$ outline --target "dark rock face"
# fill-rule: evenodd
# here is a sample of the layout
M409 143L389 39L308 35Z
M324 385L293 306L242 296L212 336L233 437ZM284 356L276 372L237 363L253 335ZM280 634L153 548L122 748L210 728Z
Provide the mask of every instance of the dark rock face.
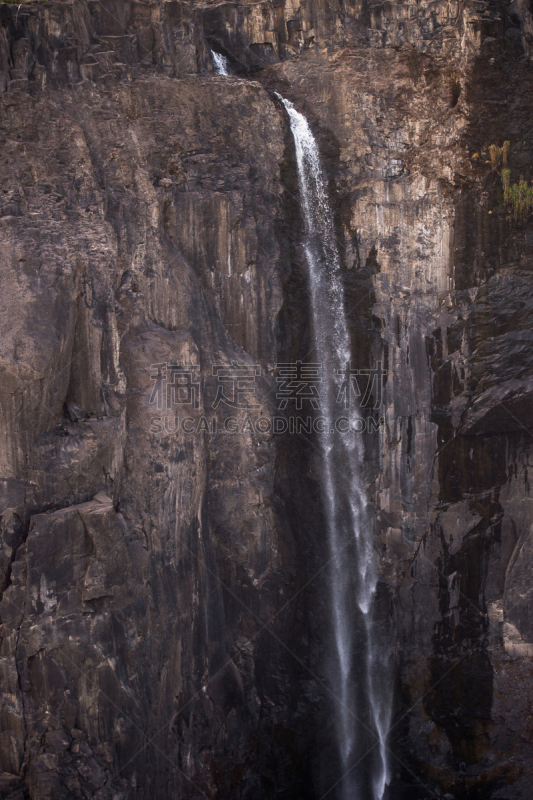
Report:
M330 633L317 447L311 435L274 434L268 426L277 412L275 363L311 359L309 316L294 158L287 123L273 91L290 98L308 118L319 143L333 203L355 356L361 368L383 361L387 374L378 430L366 436L368 492L376 511L383 627L397 658L396 705L391 736L392 798L529 798L533 703L532 518L529 474L533 372L531 338L533 236L529 217L514 219L504 201L499 167L489 164L488 146L508 140L512 181L532 178L531 10L526 3L415 4L338 2L282 3L68 1L0 6L1 265L1 617L0 796L7 798L321 798L338 779L327 663ZM235 76L222 78L213 72L210 48L227 56ZM240 394L231 394L230 369L240 369Z

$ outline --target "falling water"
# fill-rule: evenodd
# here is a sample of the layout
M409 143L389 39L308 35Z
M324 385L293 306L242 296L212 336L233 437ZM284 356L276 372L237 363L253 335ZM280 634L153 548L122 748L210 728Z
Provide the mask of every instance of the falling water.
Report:
M377 578L371 519L367 511L366 493L362 482L363 446L356 425L350 425L351 433L337 432L334 423L338 397L331 381L322 391L321 413L325 420L325 433L319 437L322 451L322 490L330 552L330 584L334 646L331 683L335 697L337 742L343 777L338 783L342 800L382 800L389 778L386 739L390 720L392 692L388 675L386 654L378 642L375 601ZM344 293L331 213L317 145L306 119L289 101L278 96L288 113L295 146L301 207L304 225L304 244L309 276L312 324L317 361L334 374L344 374L350 362L350 342L344 307ZM347 414L352 424L359 415L352 403ZM369 766L363 756L375 744L368 757Z
M215 69L218 74L224 76L230 76L229 63L228 59L223 55L212 51L212 56Z

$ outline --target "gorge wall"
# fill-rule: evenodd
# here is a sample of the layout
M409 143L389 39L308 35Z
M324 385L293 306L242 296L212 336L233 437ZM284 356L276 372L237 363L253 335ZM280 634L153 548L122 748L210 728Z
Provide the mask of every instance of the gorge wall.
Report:
M390 742L391 798L529 798L533 705L532 522L529 476L533 374L531 343L533 228L528 217L515 219L504 201L499 169L490 163L489 146L508 140L512 180L530 179L533 154L531 45L533 16L526 0L401 3L325 0L245 3L54 0L0 7L1 276L1 620L0 795L6 799L309 798L333 797L338 774L327 663L331 639L324 571L327 555L319 490L320 456L314 437L245 427L234 434L215 433L201 421L247 415L217 400L217 377L237 364L250 417L270 420L278 414L276 364L310 360L309 305L293 144L277 91L305 113L320 147L334 213L353 351L362 369L382 360L387 373L377 429L365 434L366 482L374 510L383 634L391 640L396 668L395 704ZM227 56L233 77L215 75L210 49ZM185 365L165 408L170 364ZM175 428L175 410L189 417L191 433Z

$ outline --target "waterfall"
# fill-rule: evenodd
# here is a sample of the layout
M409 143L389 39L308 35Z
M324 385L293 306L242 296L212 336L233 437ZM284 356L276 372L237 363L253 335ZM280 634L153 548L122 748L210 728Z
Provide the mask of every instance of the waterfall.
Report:
M386 741L392 706L392 686L387 667L387 653L380 644L376 621L377 564L373 544L372 519L367 509L366 493L361 477L364 455L361 434L356 433L360 408L351 406L346 415L350 418L350 432L338 432L335 425L338 396L331 376L345 374L350 362L350 341L344 306L344 293L331 211L317 145L306 118L296 110L291 102L277 95L287 111L295 147L301 208L304 225L304 247L308 270L313 334L317 360L323 367L321 414L325 419L325 433L319 436L322 459L322 493L330 555L329 575L334 651L331 661L331 684L335 699L335 727L342 778L338 783L342 800L382 800L389 778Z
M229 63L228 59L223 55L212 51L213 64L217 73L222 76L230 76Z

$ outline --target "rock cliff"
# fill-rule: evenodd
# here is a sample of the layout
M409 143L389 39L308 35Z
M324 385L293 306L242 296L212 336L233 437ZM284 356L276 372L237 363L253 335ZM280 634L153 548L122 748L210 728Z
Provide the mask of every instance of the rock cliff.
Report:
M338 775L327 670L330 636L319 453L314 435L281 426L276 364L311 360L309 309L293 144L277 91L305 114L319 143L328 180L357 367L369 369L379 360L387 371L382 405L364 435L368 486L380 559L380 622L395 659L395 706L390 740L391 798L529 798L533 741L532 501L529 481L533 376L533 229L527 210L513 214L502 185L503 141L513 184L533 178L532 8L523 0L438 0L418 3L353 0L267 0L260 2L55 0L0 6L1 275L0 489L1 505L0 796L12 799L331 798ZM212 50L228 58L230 78L215 74Z

